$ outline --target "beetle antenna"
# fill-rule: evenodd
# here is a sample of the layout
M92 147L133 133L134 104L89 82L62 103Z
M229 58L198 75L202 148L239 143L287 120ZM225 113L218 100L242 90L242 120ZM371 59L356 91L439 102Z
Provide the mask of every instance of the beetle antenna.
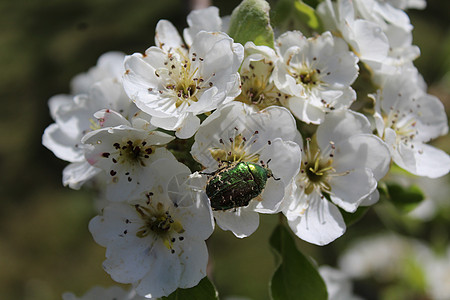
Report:
M199 174L211 176L214 175L215 172L210 173L204 172L198 172Z

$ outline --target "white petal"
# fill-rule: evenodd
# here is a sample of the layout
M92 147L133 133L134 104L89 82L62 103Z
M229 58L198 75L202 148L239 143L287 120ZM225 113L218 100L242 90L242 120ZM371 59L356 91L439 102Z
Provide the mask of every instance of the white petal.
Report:
M335 205L334 205L327 200L317 196L312 199L310 199L311 203L304 215L292 221L288 221L290 227L298 237L308 242L318 245L325 245L333 241L344 233L346 229L345 223L341 214Z
M171 253L162 243L161 241L155 240L152 241L149 237L145 238L141 238L135 237L133 241L130 241L126 239L118 239L109 245L106 252L107 259L103 262L103 267L106 272L110 274L113 280L122 283L132 283L137 281L144 277L150 270L151 273L151 262L155 259L152 254L161 248L167 252Z
M113 203L103 208L103 215L92 218L88 226L91 233L96 243L100 244L101 246L106 247L120 237L127 228L128 223L125 222L126 219L133 220L136 218L136 210L130 205L122 203Z
M239 208L234 211L231 210L227 211L214 211L214 216L216 220L218 226L222 229L226 231L231 230L235 236L239 238L243 238L248 236L252 234L258 228L259 224L259 217L258 213Z
M329 180L329 184L331 185L331 200L337 205L349 212L354 212L362 201L372 193L373 193L377 186L377 182L370 169L359 169L352 171L348 174L341 176L337 176Z
M345 172L357 168L367 168L371 169L374 177L379 181L388 172L390 165L390 152L388 146L379 138L371 134L357 134L335 144L335 157L334 166L337 172Z
M99 125L102 127L109 127L123 125L127 126L131 126L131 124L119 113L115 111L108 109L104 109L94 113L94 117L98 119L99 121Z
M212 217L212 213L207 196L204 192L196 194L200 199L195 199L199 201L197 201L189 208L184 209L183 213L177 214L173 216L182 223L185 230L186 234L195 235L195 238L205 240L211 235L214 229L214 221Z
M203 58L205 63L200 65L202 68L201 73L206 78L210 78L214 82L224 74L231 74L237 72L242 62L244 54L244 49L242 45L233 43L233 41L227 34L220 32L211 33L205 32L199 32L196 36L190 51L190 53L196 53L198 57Z
M222 21L219 16L219 8L212 6L205 8L191 11L187 17L187 22L190 28L185 28L183 32L184 39L187 45L190 46L195 36L198 32L202 30L207 31L214 31L212 32L221 31Z
M348 110L349 111L340 111L332 112L327 114L323 123L318 128L316 133L317 139L318 144L321 149L325 149L328 145L330 141L335 141L335 142L343 140L355 134L362 133L371 133L371 126L369 120L363 115L359 113Z
M122 80L120 83L117 79L113 78L107 78L94 84L89 91L89 99L95 99L95 101L100 108L104 108L111 109L119 113L124 117L128 117L128 113L132 104L131 100L126 94L123 88Z
M359 58L364 61L364 60L382 62L386 57L389 49L389 45L387 37L379 26L371 22L364 20L355 20L352 29L353 31L355 44L352 46L356 46L355 51L359 54Z
M54 122L46 128L42 137L42 144L50 150L59 158L66 161L73 162L81 161L84 157L84 153L81 147L77 147L81 142L68 136L60 130L60 126Z
M254 211L261 213L275 213L278 209L284 196L285 185L283 182L274 180L272 177L267 180L266 186L264 190L260 196L263 201L258 201L258 197L252 200L250 206L254 207Z
M370 206L378 202L379 198L379 194L378 189L375 189L369 196L362 200L363 201L359 204L362 206Z
M182 252L179 256L182 268L179 285L180 288L190 288L197 285L201 279L206 276L206 271L208 260L208 252L205 241L194 241L190 243L184 243Z
M450 156L443 151L427 144L414 144L414 149L413 149L400 143L398 150L393 157L394 162L406 170L418 176L425 176L431 178L437 178L446 175L450 169ZM411 158L407 160L404 158Z
M143 295L147 297L158 298L163 296L167 296L177 289L179 285L180 277L182 270L177 253L172 253L161 243L157 246L153 247L151 252L147 255L152 259L146 262L149 266L150 270L135 287L136 291L139 295Z
M49 110L50 108L50 113L51 117L55 120L57 117L58 113L57 113L61 108L66 107L67 107L73 104L73 96L71 95L64 95L60 94L62 95L56 95L50 98L48 102Z
M188 113L188 117L184 120L184 122L181 127L177 128L175 134L178 138L182 139L186 139L192 137L198 129L200 125L200 119L196 116Z
M288 98L286 105L298 119L308 124L319 124L323 122L325 116L325 112L320 108L316 106L310 104L307 99L302 98L293 96Z
M101 172L101 169L91 166L88 162L84 161L82 162L77 162L69 164L63 171L63 185L68 186L73 189L79 189L85 182Z
M172 23L166 20L160 20L157 24L155 32L155 45L160 48L164 49L165 51L174 50L180 47L184 44L177 30Z
M363 300L358 297L353 295L352 290L352 284L348 275L341 271L327 266L319 266L319 272L326 284L327 289L329 298L327 299L334 300Z
M101 55L97 61L96 66L90 68L88 72L82 73L74 77L71 81L71 90L74 95L78 94L87 93L93 84L104 79L109 78L119 81L121 81L121 78L124 72L123 61L125 54L121 52L115 51L111 51Z
M285 142L278 138L272 141L271 145L261 152L260 160L266 161L270 160L268 167L273 171L274 177L281 178L283 183L287 185L293 178L298 172L300 168L301 156L301 150L299 146L294 142L289 141Z
M146 184L151 184L148 182L151 178L145 176L145 171L146 167L139 166L132 169L127 168L123 170L116 168L117 176L109 176L106 188L106 196L109 201L125 201L130 199L136 192L141 190L140 186L145 183ZM155 152L151 156L150 163L159 159L167 158L168 159L174 159L174 156L167 149L163 148L157 148ZM123 175L127 172L131 173L128 175ZM132 176L131 182L127 177L131 177Z

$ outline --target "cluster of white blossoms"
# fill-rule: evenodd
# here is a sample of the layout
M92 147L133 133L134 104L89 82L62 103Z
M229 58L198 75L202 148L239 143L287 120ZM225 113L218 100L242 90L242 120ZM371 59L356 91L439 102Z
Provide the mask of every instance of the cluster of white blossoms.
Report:
M212 234L215 224L241 238L251 235L259 226L259 214L283 213L296 236L313 244L326 245L345 233L346 227L341 210L352 214L361 206L374 205L379 199L377 184L388 172L392 162L413 174L435 178L447 174L450 167L450 158L446 153L425 143L448 132L447 120L440 100L426 93L426 86L412 62L419 54L419 49L411 43L411 24L403 8L423 6L421 1L325 0L316 9L324 24L323 32L307 38L299 31L283 32L273 42L273 48L250 41L243 45L234 41L226 32L228 25L221 19L216 7L191 12L182 38L170 21L160 20L156 27L155 44L144 52L130 55L114 52L102 54L96 66L72 80L72 94L55 96L49 100L50 113L55 122L45 130L42 143L59 158L71 163L63 171L63 184L77 190L85 183L94 181L108 202L99 215L91 220L89 228L96 242L107 249L103 267L116 282L132 284L137 295L156 298L169 295L178 288L194 287L205 276L208 257L205 241ZM362 67L368 69L377 88L369 97L374 101L373 114L366 115L351 109L357 101L357 93L352 86ZM193 173L170 149L182 147L190 137L193 141L192 149L183 148L182 152L202 167Z
M339 259L339 265L343 273L349 278L359 280L366 278L371 278L376 281L381 282L386 286L391 282L409 280L413 279L413 285L421 281L421 285L414 287L417 292L423 293L424 298L440 300L447 300L450 294L450 288L448 284L450 269L450 246L437 251L426 244L419 240L404 237L390 233L384 233L385 234L372 235L358 240L352 243ZM414 272L410 271L414 268Z

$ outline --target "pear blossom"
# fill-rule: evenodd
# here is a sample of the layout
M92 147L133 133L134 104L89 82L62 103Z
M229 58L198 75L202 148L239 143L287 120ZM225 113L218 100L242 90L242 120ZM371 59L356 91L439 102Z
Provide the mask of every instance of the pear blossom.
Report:
M71 81L71 90L73 95L81 94L85 94L89 93L90 87L95 83L107 78L112 79L117 82L121 82L124 71L123 60L124 62L125 54L118 51L111 51L101 55L98 59L96 66L91 68L86 72L76 75Z
M187 21L188 27L183 30L183 37L186 43L186 45L190 47L197 33L201 31L216 32L225 32L227 31L222 29L222 20L219 15L219 9L214 6L210 6L202 9L198 9L191 11L187 17Z
M372 66L380 66L387 58L389 50L389 42L387 36L379 25L370 21L358 18L356 14L352 0L339 0L335 3L330 0L325 0L318 5L316 11L320 18L325 29L330 31L343 38L351 47L353 51L359 58L363 62Z
M105 300L142 300L149 299L142 296L137 295L134 290L127 291L122 288L118 286L113 286L106 288L96 286L92 288L81 297L77 297L74 293L67 292L62 295L62 300L100 300L98 299Z
M228 166L232 166L238 162L251 162L270 169L273 175L267 181L264 189L261 194L249 202L248 206L238 207L233 209L213 211L218 226L225 230L230 230L238 237L242 238L250 235L256 230L259 224L259 218L258 213L273 213L277 212L284 195L284 189L298 171L301 156L299 146L293 141L298 133L296 129L295 120L288 110L282 107L272 106L260 111L241 102L232 102L211 114L202 124L195 136L195 141L192 147L191 153L194 159L201 163L204 167L203 174L212 174L219 169Z
M400 67L405 66L412 67L412 61L419 57L420 53L420 49L416 46L412 44L412 26L408 16L403 10L396 8L389 3L384 1L372 0L353 0L356 13L361 18L372 22L378 25L383 31L388 39L389 49L387 59L383 62L381 68L375 68L376 76L383 76L392 73L392 67Z
M352 243L339 258L339 267L352 278L359 279L374 275L384 281L393 278L398 275L399 270L402 270L402 266L409 257L414 253L413 249L421 245L413 243L405 238L391 233L383 233L364 238L360 238ZM376 256L376 260L373 259Z
M324 122L318 128L314 140L308 140L306 146L302 152L302 159L300 171L288 188L284 201L283 212L286 216L290 227L299 238L318 245L328 244L343 234L346 228L343 218L337 206L348 212L355 212L360 205L371 204L378 200L377 183L388 171L390 160L389 149L382 140L372 134L370 124L366 117L358 113L350 111L337 111L326 115Z
M448 154L441 150L427 144L432 139L448 133L447 119L443 105L438 98L428 94L422 88L421 80L416 69L405 69L400 73L389 76L381 90L376 94L376 113L374 114L377 132L389 146L393 161L402 168L415 175L436 178L447 174L450 169L450 158Z
M186 45L190 47L194 38L197 33L201 31L216 32L228 32L230 20L231 16L229 15L222 17L220 17L218 8L214 6L208 6L210 7L195 9L190 12L187 17L187 21L188 27L183 30L183 37L186 43Z
M393 72L404 66L408 67L412 67L412 61L420 55L420 49L416 46L412 45L412 26L407 15L401 10L392 6L385 1L369 0L338 0L337 3L332 3L331 0L326 0L317 6L317 12L324 24L324 28L343 38L351 47L354 52L359 58L363 62L372 70L375 81L378 85L384 76Z
M388 3L392 5L392 6L402 10L409 9L424 9L426 6L426 0L387 0Z
M447 248L439 254L433 252L433 250L428 247L424 248L418 248L423 252L417 254L417 260L424 270L426 281L426 288L432 299L441 300L445 300L449 298L450 292L450 288L448 284L449 280L450 268L450 246L447 246Z
M94 115L99 121L101 128L97 130L87 133L82 139L85 157L89 164L104 171L107 175L106 197L111 201L124 201L137 189L142 182L149 180L144 175L145 169L155 161L162 158L176 159L164 146L175 138L163 132L153 130L154 128L149 122L149 118L145 119L145 114L136 114L131 123L117 112L110 110L103 110L98 112Z
M448 285L450 270L450 247L446 247L441 253L436 253L430 246L425 244L421 241L404 237L390 233L384 233L376 235L361 238L348 247L339 260L339 265L342 270L352 278L357 279L361 279L371 277L384 284L389 281L404 280L405 276L404 271L409 270L412 263L416 266L419 274L414 275L421 276L424 283L424 291L420 290L420 292L425 294L424 298L443 300L447 299L450 294L450 289Z
M149 298L157 298L169 295L178 288L189 288L197 285L202 278L206 276L206 268L208 260L208 254L205 241L213 232L213 220L205 193L199 188L191 184L191 172L186 166L172 159L160 159L146 169L148 181L142 183L139 190L129 198L129 202L114 202L104 208L102 215L94 217L89 224L89 229L93 236L95 241L106 248L106 259L103 264L103 268L108 272L115 281L122 283L131 283L137 294Z
M328 296L328 300L361 300L361 298L354 295L352 289L352 284L351 280L347 274L340 270L324 265L319 267L319 272L321 276L325 282L327 288Z
M445 213L446 210L450 208L450 204L447 199L450 192L449 178L447 174L446 176L441 177L432 179L425 177L420 177L416 178L415 182L421 189L425 195L425 199L417 206L413 210L408 213L408 216L414 219L425 221L431 221L434 217L440 213Z
M382 28L384 32L391 26L401 28L405 30L405 32L411 32L413 27L410 22L408 15L402 10L394 7L389 2L376 0L352 0L356 11L356 15L357 15L362 19L368 20L377 24Z
M272 105L281 105L283 98L289 97L283 93L276 87L272 77L272 73L275 66L275 62L279 59L276 53L272 48L265 46L257 46L252 42L246 42L244 49L245 56L240 70L241 80L241 94L235 98L235 100L263 109Z
M200 126L200 120L197 115L212 111L221 105L231 101L240 93L238 70L243 58L243 46L236 43L225 33L200 31L192 38L192 44L186 47L174 26L169 21L161 20L157 25L155 37L156 46L149 47L144 54L135 53L125 59L124 89L140 109L152 116L152 124L163 129L176 131L176 136L180 138L190 138Z
M278 89L290 96L286 99L282 97L284 105L288 107L296 117L307 123L320 124L323 120L327 111L347 109L356 98L356 93L350 86L358 75L357 57L348 50L348 46L342 39L333 37L330 32L326 32L319 36L312 38L305 38L299 31L291 31L283 34L276 40L277 50L280 57L276 64L273 75L275 84Z
M129 118L136 111L131 101L124 92L121 83L112 78L106 78L92 85L89 90L89 94L80 94L75 96L67 95L56 95L49 100L50 113L55 122L45 129L42 139L42 144L53 152L57 157L71 163L63 170L63 184L74 189L79 189L83 183L92 178L101 171L98 168L91 166L84 157L85 147L81 142L82 137L87 133L99 128L93 115L97 111L103 109L110 109L118 112L125 117Z

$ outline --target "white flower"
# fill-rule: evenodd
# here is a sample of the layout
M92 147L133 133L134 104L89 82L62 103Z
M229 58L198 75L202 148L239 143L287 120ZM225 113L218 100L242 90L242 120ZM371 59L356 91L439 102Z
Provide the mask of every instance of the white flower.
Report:
M424 9L426 6L426 0L387 0L388 3L397 8L405 10L406 9Z
M263 109L269 106L276 105L281 105L282 99L286 97L275 85L272 78L272 73L278 58L277 54L272 48L265 46L257 46L252 42L247 42L245 45L245 57L240 70L241 80L241 93L235 100L251 105L253 105L259 109Z
M228 32L230 20L230 15L221 18L219 15L219 9L214 6L210 6L206 8L196 9L192 10L187 17L187 22L189 27L183 30L183 35L186 45L190 46L196 34L201 31L215 32L219 31L224 32Z
M169 130L175 130L178 138L190 138L198 128L200 121L197 115L214 110L219 106L234 99L239 93L239 76L237 72L243 58L243 46L236 43L225 33L199 31L193 39L192 44L187 50L173 24L167 21L163 20L158 23L156 30L155 41L158 47L151 47L147 49L144 55L136 53L125 59L124 89L139 108L152 116L152 125Z
M73 94L81 94L88 93L91 86L95 83L108 78L113 79L121 83L124 70L123 62L126 55L122 52L112 51L101 55L97 61L97 65L89 69L89 71L84 73L79 74L71 80L71 89Z
M389 42L386 35L378 24L365 20L357 18L352 0L338 0L337 3L332 3L331 0L326 0L319 4L316 11L321 18L325 29L334 32L338 32L342 37L351 47L354 52L359 58L363 62L372 66L381 65L387 59L389 48Z
M391 26L392 26L404 29L407 32L411 32L413 27L410 22L408 15L404 11L393 6L385 1L373 0L353 0L353 3L356 10L356 14L361 18L375 23L379 25L385 31Z
M328 300L361 300L361 298L353 295L352 288L352 283L350 279L345 273L340 270L332 268L328 266L319 266L319 272L321 276L325 282L327 288L328 296Z
M273 213L277 211L284 194L285 187L297 172L300 162L300 150L297 144L292 141L297 133L294 117L285 108L272 106L260 111L255 111L252 107L239 102L233 102L217 110L206 119L195 136L195 141L191 151L192 156L205 167L204 173L212 174L219 169L234 166L239 162L247 162L270 168L273 175L269 177L261 194L249 202L247 206L242 206L226 210L214 210L214 216L218 225L225 230L230 230L238 237L247 237L256 230L259 224L259 218L258 213ZM229 199L232 201L241 199Z
M421 286L417 288L418 292L425 294L423 298L430 299L447 300L450 293L449 279L450 269L450 246L439 254L435 253L431 247L420 241L403 237L391 233L365 237L357 241L346 250L339 260L339 265L344 272L353 278L361 279L371 277L384 285L391 280L396 282L405 280L405 270L412 270L411 266L415 267L414 278L419 277L424 284L425 291L422 291ZM413 283L417 283L417 279Z
M103 209L103 215L93 218L89 224L89 228L96 242L106 248L106 259L103 264L105 271L109 273L115 281L123 283L131 283L138 294L147 297L160 297L169 295L178 288L189 288L195 286L206 274L208 255L205 241L211 234L213 230L213 222L210 209L207 203L206 195L199 189L193 189L190 183L190 172L188 168L175 160L162 159L157 161L149 168L146 176L151 184L142 183L140 193L136 193L127 203L113 203Z
M159 131L154 131L152 126L142 118L133 119L133 124L124 118L118 113L111 110L102 110L95 114L102 128L88 133L81 139L85 147L85 158L91 165L101 169L109 175L107 180L106 193L106 197L112 201L125 201L138 187L141 183L150 180L144 176L146 168L155 161L162 158L176 159L164 146L175 138Z
M222 21L219 15L219 8L212 6L205 8L191 11L187 17L187 23L189 27L184 29L183 36L187 46L191 46L195 37L197 33L201 31L216 32L222 31Z
M96 286L92 288L81 297L76 297L73 293L67 292L62 295L62 300L142 300L149 299L142 296L137 295L134 290L127 291L122 288L118 286L113 286L106 288Z
M275 84L281 91L291 96L286 99L282 98L284 103L293 113L299 119L307 123L320 124L323 120L326 112L334 110L347 109L356 98L356 93L350 86L358 75L357 57L348 50L348 46L341 38L334 38L329 31L315 38L306 38L299 32L286 32L277 39L276 45L280 58L277 62L273 75Z
M421 247L422 245L417 244L399 236L392 234L379 234L357 240L343 253L339 260L339 265L342 270L352 278L360 279L366 277L373 276L384 281L391 279L397 276L401 271L405 261L409 259L417 247Z
M408 15L400 9L394 7L389 3L383 1L371 0L353 0L356 13L363 19L370 21L378 25L383 31L388 39L389 45L388 57L379 65L370 64L375 72L374 75L383 77L387 74L392 73L392 67L412 66L412 61L416 59L420 54L420 49L416 46L412 45L412 27Z
M448 132L447 119L443 105L438 98L425 93L421 86L421 79L415 69L403 69L401 73L393 74L387 78L381 92L376 95L376 109L375 118L378 135L383 138L389 146L393 161L402 168L416 175L434 178L442 176L448 173L450 169L450 157L445 152L425 143Z
M438 214L448 210L450 208L450 204L448 200L448 195L450 194L449 175L438 178L431 179L426 177L422 177L414 178L413 182L418 185L425 195L425 199L416 207L411 211L408 214L409 217L423 221L430 221Z
M424 248L422 253L418 253L417 256L418 256L417 260L424 270L427 286L427 290L431 296L430 299L443 300L447 300L450 295L450 287L448 283L450 279L450 248L448 245L446 251L440 255L433 253L433 250L429 248Z
M343 234L345 230L345 223L336 205L348 212L354 212L361 205L372 204L378 200L377 183L388 171L390 160L389 150L383 141L371 134L370 123L363 115L350 111L341 111L327 114L324 123L317 128L315 143L308 142L304 150L300 171L291 184L285 196L283 212L286 216L290 226L297 236L306 241L319 245L328 244Z
M411 45L412 41L412 26L406 13L401 10L394 7L384 1L370 0L339 0L334 4L330 0L326 0L318 6L317 11L323 22L325 29L335 32L341 36L351 47L355 53L373 72L375 82L378 84L386 74L389 74L404 66L412 67L412 61L420 55L419 47Z
M45 129L42 139L42 144L52 151L59 158L67 161L71 163L63 170L63 184L75 189L80 188L82 184L97 174L100 170L87 163L84 157L84 147L81 143L81 138L87 133L98 128L98 124L94 120L93 114L97 111L105 108L114 110L119 112L124 116L129 117L135 110L130 100L124 92L121 84L114 79L107 78L91 86L88 94L81 94L76 96L62 95L53 96L49 101L50 113L55 122Z

